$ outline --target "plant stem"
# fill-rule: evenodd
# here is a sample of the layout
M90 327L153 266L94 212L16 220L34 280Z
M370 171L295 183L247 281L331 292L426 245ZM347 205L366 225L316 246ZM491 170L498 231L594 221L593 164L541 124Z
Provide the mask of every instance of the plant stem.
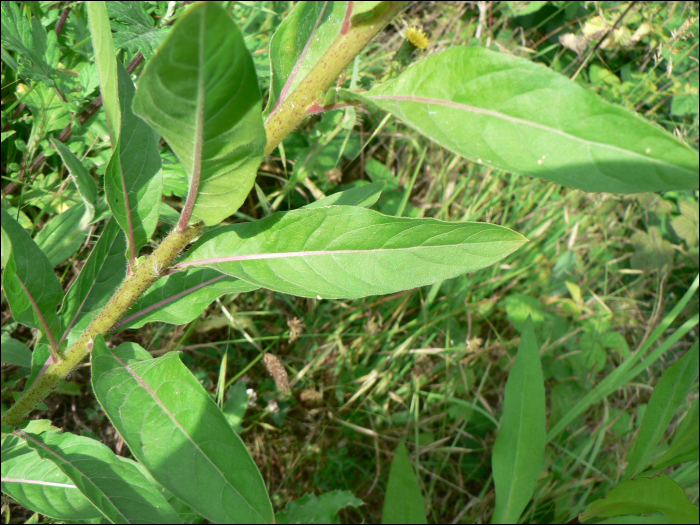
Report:
M368 19L351 24L347 32L340 34L305 78L279 105L270 115L265 125L268 142L265 151L265 155L271 154L281 141L312 113L309 109L317 106L322 102L318 97L319 92L325 93L345 69L353 62L355 58L364 48L404 6L408 2L398 1L384 4L379 6L375 15Z
M59 362L54 361L9 410L2 417L2 425L17 425L66 378L90 353L94 338L99 334L106 335L118 322L135 302L165 273L172 262L185 248L190 241L205 227L201 222L183 229L176 226L153 253L129 275L101 312L68 350ZM320 101L318 97L319 92L325 93L362 50L408 2L398 1L380 5L372 17L347 25L319 61L294 91L287 96L269 117L265 125L268 141L264 154L269 155L289 133L295 129L307 116L318 111Z
M57 387L62 380L88 356L94 339L99 334L106 335L142 294L146 292L163 274L177 256L204 227L204 223L200 222L189 227L181 233L176 227L171 232L148 258L135 269L134 273L126 278L119 289L79 338L67 351L60 362L53 362L42 376L38 378L13 406L2 416L2 425L17 425L42 401Z

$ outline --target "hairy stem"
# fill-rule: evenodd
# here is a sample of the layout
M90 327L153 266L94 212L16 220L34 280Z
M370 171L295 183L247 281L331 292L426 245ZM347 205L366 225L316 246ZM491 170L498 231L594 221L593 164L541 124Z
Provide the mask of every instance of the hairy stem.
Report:
M53 361L46 370L2 417L2 425L17 425L67 377L90 353L94 338L99 334L105 335L114 328L131 306L161 277L166 273L172 262L205 226L200 222L189 227L179 224L163 241L154 252L127 277L119 289L79 338L66 352L60 362ZM408 2L399 1L387 3L377 8L375 15L354 25L350 23L352 13L350 7L343 30L321 59L293 92L289 93L270 116L265 126L268 140L265 152L268 156L289 133L293 131L306 117L319 111L318 93L327 91L339 76L353 61L362 50Z
M355 25L350 24L346 33L341 32L319 61L303 80L275 109L270 115L265 125L268 142L265 151L265 155L271 154L281 141L299 125L306 117L315 112L309 109L319 106L318 93L327 91L361 51L385 26L393 17L397 15L407 2L399 2L390 2L378 7L376 15Z
M175 228L149 257L136 268L134 273L126 278L119 289L81 336L66 352L61 361L52 363L45 372L2 417L2 425L17 425L64 380L66 376L86 358L91 349L94 338L99 334L106 335L142 294L159 279L177 256L203 228L204 224L200 222L189 227L182 232Z

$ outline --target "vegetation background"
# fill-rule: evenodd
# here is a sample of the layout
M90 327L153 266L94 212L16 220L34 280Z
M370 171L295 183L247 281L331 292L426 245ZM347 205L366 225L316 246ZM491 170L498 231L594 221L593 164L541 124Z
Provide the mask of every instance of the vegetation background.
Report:
M341 522L379 521L391 459L399 441L405 440L421 484L430 521L460 523L489 521L495 500L489 460L501 412L504 387L526 315L532 315L541 349L547 392L549 428L624 357L642 345L698 274L698 191L632 195L591 194L481 166L450 153L380 112L350 109L316 116L284 142L284 159L278 150L262 164L255 189L234 219L244 221L298 206L365 181L387 181L376 209L387 214L458 221L483 221L508 226L532 241L500 264L450 281L389 296L342 301L297 298L263 290L217 300L200 319L181 327L156 323L118 333L111 342L136 341L155 355L176 350L225 410L253 454L279 510L309 492L320 494L337 488L354 492L366 505L341 511ZM550 2L415 2L366 49L338 85L362 87L396 75L409 62L455 45L479 45L541 62L610 100L638 112L698 148L698 2ZM21 224L34 233L77 202L61 160L48 143L99 95L84 4L72 2L21 2L22 12L58 35L61 76L72 81L73 88L59 97L23 76L11 52L2 49L2 208L20 210ZM547 448L544 468L532 504L520 518L525 522L561 522L572 518L619 483L630 444L657 378L693 344L698 332L692 329L653 368L593 407ZM81 368L46 401L48 411L36 413L66 430L100 439L122 455L130 454L91 395L87 368ZM270 77L266 45L293 2L224 2L241 28L254 58L265 97ZM144 2L143 20L115 19L115 35L139 35L119 56L126 65L140 51L147 57L158 46L163 16L183 2ZM72 141L99 182L111 150L102 110L77 127ZM58 267L64 288L76 275L100 229L99 224ZM167 204L178 209L187 186L173 154L164 168ZM291 394L280 393L261 360L263 351L278 355L289 372ZM699 472L696 460L671 473L697 506ZM17 366L2 365L2 410L13 402L5 397L26 377ZM6 523L46 521L3 497L2 510ZM13 322L3 295L2 332L31 344L34 334ZM410 25L423 30L430 41L425 49L406 49L405 34ZM697 295L668 333L698 312ZM161 212L161 234L171 229L167 208ZM601 44L603 34L617 22L612 37ZM36 170L32 167L42 152L48 160Z

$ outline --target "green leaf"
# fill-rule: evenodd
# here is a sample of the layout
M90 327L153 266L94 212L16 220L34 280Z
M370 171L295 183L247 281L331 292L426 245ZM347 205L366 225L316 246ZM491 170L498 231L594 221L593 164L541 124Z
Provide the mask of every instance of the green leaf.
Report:
M29 236L25 230L3 208L1 212L2 220L2 227L10 243L11 251L2 279L6 296L15 320L24 325L41 330L51 343L53 348L57 348L56 342L62 333L62 323L56 311L63 297L63 293L59 281L47 256Z
M52 266L61 264L79 250L89 232L89 222L87 218L89 214L84 203L80 203L55 216L48 221L35 237L35 241L48 257Z
M193 265L209 267L265 288L305 297L338 298L351 298L390 293L421 286L457 276L492 264L519 248L527 239L504 227L481 223L449 223L433 219L413 219L384 216L375 211L357 207L332 206L278 213L255 222L220 227L205 233L176 267Z
M427 517L425 511L425 503L412 467L405 444L401 441L392 460L383 510L382 524L396 524L427 523Z
M28 446L37 452L39 456L56 464L91 502L96 507L113 523L180 523L179 517L147 477L140 471L135 462L118 456L104 444L92 439L67 433L47 432L40 435L24 434Z
M247 392L247 385L243 380L239 380L227 390L227 398L222 407L222 411L224 415L234 431L240 434L243 430L242 424L243 418L247 409L249 396ZM278 514L278 523L280 523Z
M636 114L611 104L563 76L528 60L478 47L452 47L411 66L397 78L363 93L341 92L350 98L367 102L390 113L440 145L473 161L586 190L627 193L634 192L698 188L698 153L671 135Z
M675 433L671 447L659 458L654 462L653 467L655 471L669 466L688 461L698 461L700 454L700 425L698 409L698 399L696 398L691 407L688 413Z
M635 251L630 260L632 268L649 271L653 270L662 271L672 265L675 252L673 245L665 239L659 229L655 226L650 226L648 232L638 231L633 234L630 240L633 246Z
M42 458L33 450L28 447L25 441L14 435L9 435L2 439L2 492L14 499L21 505L30 510L57 520L71 522L101 518L103 516L78 489L72 481L51 461Z
M97 203L97 185L82 163L67 146L57 140L51 139L51 143L61 157L66 167L69 171L86 207L87 212L83 221L86 226L91 223L95 215L95 207Z
M21 73L36 81L44 82L47 86L55 86L55 69L58 65L60 53L55 32L46 30L38 18L32 17L30 22L22 13L19 5L15 2L2 2L2 13L1 32L3 45L16 53L18 59L22 65Z
M698 507L692 504L685 495L685 491L674 481L666 475L656 477L625 481L613 489L605 499L597 500L590 503L585 511L579 515L579 520L583 522L594 519L599 519L618 516L647 514L659 512L676 524L695 523L699 521Z
M546 5L548 1L508 1L504 3L507 5L506 11L509 17L525 16L536 12Z
M128 50L135 54L140 51L149 61L160 44L161 45L167 35L169 28L154 28L154 19L143 10L144 3L137 1L122 1L118 2L108 2L107 7L111 20L111 27L114 31L114 46Z
M126 274L127 261L125 255L126 241L123 233L115 220L110 220L104 229L78 276L67 292L61 308L60 314L67 329L68 344L72 344L100 311L123 280Z
M31 361L32 353L27 346L10 336L6 333L2 333L2 354L1 352L2 363L6 363L26 367L31 367Z
M119 135L121 128L121 118L117 67L118 63L114 47L106 3L101 0L87 3L88 15L93 47L99 75L101 92L110 132L113 149L119 141Z
M352 14L351 19L353 23L357 23L359 21L365 20L371 17L377 7L386 2L378 1L364 1L360 2L353 2Z
M348 2L299 2L284 19L275 32L270 43L271 84L269 97L265 112L265 117L274 112L279 102L295 89L317 63L340 33L348 8Z
M352 492L348 491L335 490L324 494L317 497L313 494L306 494L297 501L288 503L285 511L279 513L276 517L276 523L281 524L291 524L295 523L314 524L327 524L338 523L337 514L339 510L348 507L357 507L363 504L363 501L357 498Z
M697 341L692 348L679 360L665 371L654 390L646 409L639 432L630 454L625 479L633 478L642 472L650 465L655 448L663 436L675 413L685 400L698 378L700 366L700 347Z
M121 354L123 344L114 352L107 348L101 335L95 339L92 355L92 383L95 394L113 424L128 445L135 458L144 465L157 481L203 516L213 522L236 523L270 523L274 517L266 487L245 445L233 430L220 410L200 383L182 363L176 351L155 360L139 348L140 355L130 360ZM126 348L132 354L134 345ZM149 356L139 361L140 356Z
M24 392L26 392L33 383L39 374L44 370L47 365L51 364L51 353L49 347L46 343L38 343L34 348L32 355L31 370L30 375L26 383Z
M123 321L118 325L120 329L129 328L139 328L149 322L162 322L179 325L188 323L200 316L203 311L217 298L227 294L252 291L259 287L210 269L197 269L170 275L157 281L132 307Z
M163 187L160 155L158 151L158 135L142 120L135 116L131 108L135 90L131 77L121 63L118 63L118 74L122 125L119 143L117 144L105 174L105 190L108 202L115 218L130 240L132 230L134 245L129 247L134 258L142 246L148 242L156 228L159 216L159 205L161 200Z
M32 143L36 145L43 139L45 135L51 131L62 129L70 123L70 113L67 106L53 89L47 87L43 84L35 84L31 89L24 85L17 86L17 92L20 96L24 94L23 99L33 115L32 132L29 147L33 148Z
M694 202L686 200L682 200L678 202L681 215L671 220L671 225L676 234L685 241L689 247L693 247L698 244L699 228L698 228L700 221L698 204Z
M267 140L261 117L261 97L251 56L247 50L240 32L227 13L216 3L198 3L178 20L159 52L148 64L141 76L133 110L164 137L185 168L189 183L188 207L195 199L191 220L202 220L208 225L217 224L238 209L252 188Z
M366 184L343 191L338 192L309 204L302 207L304 209L320 208L325 206L338 205L369 207L375 204L380 196L385 184L384 182Z
M516 523L532 496L543 465L546 433L545 400L544 380L532 318L528 316L522 331L519 349L505 387L503 414L498 434L494 446L492 458L493 475L496 492L496 501L492 523Z

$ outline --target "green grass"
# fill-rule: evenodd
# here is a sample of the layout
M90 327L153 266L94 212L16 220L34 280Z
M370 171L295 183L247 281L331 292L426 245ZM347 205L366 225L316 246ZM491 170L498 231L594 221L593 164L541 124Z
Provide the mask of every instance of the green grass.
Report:
M352 301L303 299L264 291L221 298L198 320L185 326L154 324L117 333L111 342L136 341L156 355L177 349L209 391L238 379L256 394L242 421L243 437L261 471L278 511L307 492L349 489L367 504L341 513L341 522L380 521L390 462L397 444L405 439L427 503L429 521L465 523L489 521L495 499L489 460L502 408L504 386L519 343L519 330L527 314L533 315L545 373L549 429L632 352L650 342L652 351L698 313L697 294L658 339L651 335L685 293L698 271L698 241L680 234L681 201L694 208L696 234L698 192L669 192L663 195L591 194L484 167L452 154L380 113L360 111L352 132L343 127L342 111L316 117L285 141L286 164L276 152L261 166L258 187L238 214L238 221L305 204L317 190L329 195L342 185L389 176L390 183L376 208L389 213L457 221L485 221L513 228L532 241L496 266L422 289ZM653 34L631 48L598 49L575 79L609 100L636 110L698 148L698 9L695 3L639 2L622 23L633 31L646 19L652 22ZM620 482L630 444L654 385L667 367L674 363L697 338L697 321L648 368L576 418L547 447L544 468L533 500L520 521L561 522L573 517ZM531 58L571 77L580 64L577 54L558 44L558 35L577 31L597 11L557 1L532 14L514 18L505 2L488 4L481 20L475 3L411 3L402 19L425 30L432 42L422 55L455 45L480 45ZM129 454L90 394L87 369L79 368L71 380L80 385L80 396L54 395L46 400L49 411L38 413L66 430L94 435L123 455ZM4 198L2 206L20 208L38 229L75 198L60 189L66 173L54 154L40 173ZM3 185L16 179L20 167L43 149L22 151L29 142L29 110L18 112L17 74L2 61L3 128L17 132L2 147ZM229 6L243 29L265 86L266 45L287 2ZM397 20L360 56L355 79L349 70L344 87L354 81L363 88L391 73L389 65L402 43L403 22ZM76 136L84 154L96 140L87 158L93 172L103 174L107 152L103 114L97 116ZM276 354L287 368L292 394L280 394L260 358L260 351ZM698 462L668 470L694 503L698 504ZM2 368L3 407L12 403L10 391L24 386L17 367ZM89 250L85 249L58 267L64 286L72 280ZM88 49L77 32L60 39L61 46L72 47L76 64ZM30 344L33 334L3 316L3 330ZM613 23L629 4L599 2L600 11ZM30 514L12 503L3 510L7 522L23 522ZM695 16L685 40L672 34ZM295 162L316 143L302 171ZM293 173L308 173L311 184L294 179ZM224 377L220 362L227 351ZM165 199L177 209L177 197Z

